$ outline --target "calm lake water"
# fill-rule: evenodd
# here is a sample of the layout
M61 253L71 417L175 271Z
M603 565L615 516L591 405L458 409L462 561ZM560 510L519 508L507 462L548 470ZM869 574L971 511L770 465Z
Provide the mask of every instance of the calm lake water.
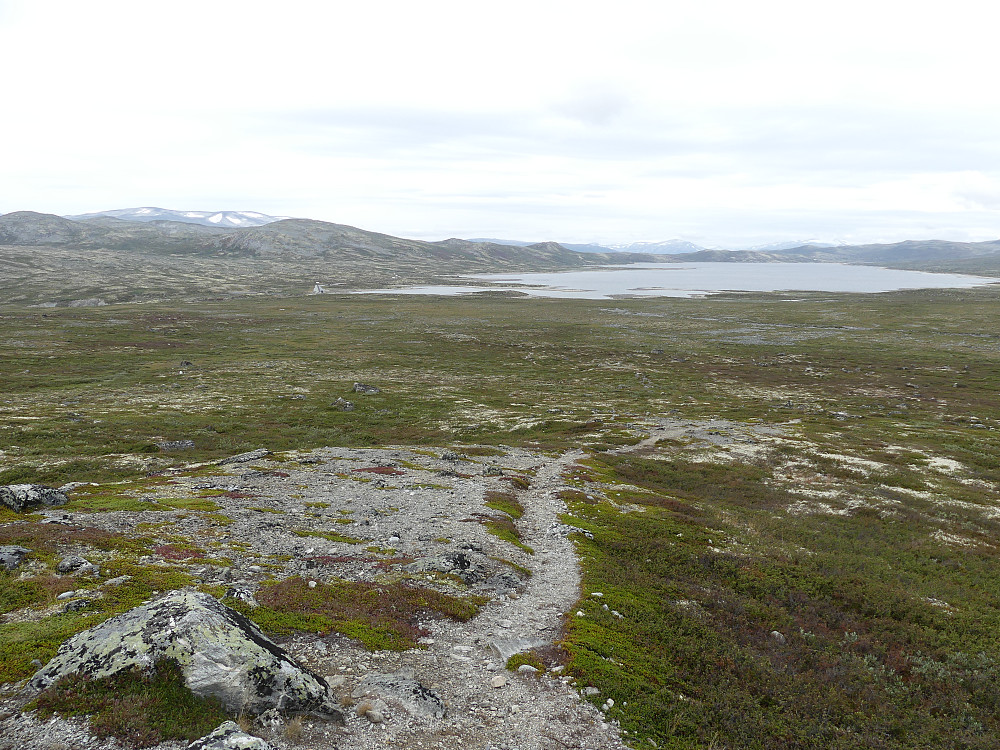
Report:
M776 291L809 291L871 293L911 289L936 288L966 288L1000 282L1000 279L957 274L943 274L831 263L777 263L755 264L698 262L694 263L655 263L608 266L590 270L546 273L486 274L463 276L463 280L481 282L483 286L418 286L396 289L366 290L366 293L393 293L455 295L511 289L533 296L590 299L657 296L692 297L727 291L767 292Z

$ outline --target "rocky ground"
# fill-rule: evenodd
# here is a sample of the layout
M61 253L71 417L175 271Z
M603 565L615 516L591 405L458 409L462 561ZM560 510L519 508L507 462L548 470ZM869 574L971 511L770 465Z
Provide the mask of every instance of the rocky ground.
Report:
M494 456L468 456L453 451L400 449L323 449L308 453L254 457L171 479L170 483L137 495L145 501L224 490L211 498L222 508L214 514L173 511L73 513L54 507L47 515L130 535L157 523L167 532L216 545L234 562L228 566L183 561L201 580L254 591L264 577L298 575L316 581L338 578L371 582L395 569L456 593L477 593L490 597L478 615L466 623L429 618L419 650L368 652L356 641L340 636L297 635L280 642L295 658L327 678L344 705L346 726L308 719L253 729L277 747L438 748L622 748L618 730L584 694L586 687L561 674L556 648L564 618L581 595L579 570L558 494L565 470L583 454L546 455L508 448ZM115 747L115 743L93 739L80 722L57 719L44 723L18 711L23 699L8 691L1 709L0 749ZM534 555L494 536L481 523L483 514L498 515L483 505L487 491L514 493L526 511L516 523L523 543L534 550ZM506 656L526 647L546 648L551 669L543 675L505 670ZM439 700L408 701L405 688L414 680ZM340 534L363 542L359 544L300 534L317 532ZM99 586L80 592L81 598L100 596Z

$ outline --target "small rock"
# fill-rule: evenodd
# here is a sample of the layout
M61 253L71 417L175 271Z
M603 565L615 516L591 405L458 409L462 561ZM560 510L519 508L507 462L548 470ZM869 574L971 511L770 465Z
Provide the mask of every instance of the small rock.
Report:
M381 392L378 387L358 382L353 383L353 391L357 393L368 395L377 394Z
M499 688L504 687L507 683L507 679L505 675L497 675L492 677L490 682L493 688Z
M375 708L373 708L366 712L365 716L371 723L375 724L379 724L384 721L384 717L382 712Z
M82 557L77 555L70 555L63 558L58 564L56 568L57 572L61 574L65 574L73 572L86 565L92 565L89 561Z
M271 744L262 739L243 732L234 721L226 721L211 733L189 744L186 750L274 750Z
M341 397L339 397L330 405L342 411L347 412L353 411L355 407L354 403L348 400Z
M270 454L270 450L263 448L262 448L222 459L216 462L217 465L223 465L240 463L244 463L264 458Z
M786 642L786 638L783 634L776 630L772 630L769 634L772 640L773 640L780 645L784 645Z
M318 583L314 580L309 580L307 586L311 589L316 588L317 584Z
M58 600L64 600L69 599L76 595L76 591L72 590L58 594L56 598Z
M280 731L284 724L284 719L280 712L275 708L271 708L260 714L256 719L256 723L263 728L273 732Z
M483 468L483 476L504 476L504 471L498 466L494 465L490 465Z
M8 571L12 571L19 567L25 558L32 550L20 546L6 545L0 547L0 567Z
M346 677L342 675L336 674L338 675L330 675L326 676L326 680L328 685L332 688L341 687L346 683Z
M536 674L540 671L535 667L528 664L521 664L517 669L518 673L529 674Z
M582 693L586 696L594 696L599 694L600 690L595 687L585 687Z

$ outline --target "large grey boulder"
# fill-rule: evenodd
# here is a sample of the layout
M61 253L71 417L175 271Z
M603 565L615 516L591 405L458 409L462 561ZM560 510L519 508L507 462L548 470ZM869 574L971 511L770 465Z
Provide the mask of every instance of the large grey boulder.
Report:
M19 567L25 558L32 550L20 546L12 545L0 546L0 567L8 571L12 571Z
M344 720L325 680L299 664L286 652L263 635L255 625L211 596L194 590L184 589L169 593L72 637L61 646L55 657L32 677L28 684L31 689L42 690L69 673L81 673L97 678L112 676L135 666L149 670L158 659L173 659L180 665L187 686L197 695L218 698L229 711L258 714L273 707L287 713L312 713L338 721Z
M226 721L211 733L189 744L186 750L273 750L273 745L260 738L243 732L234 721Z
M16 512L21 512L29 508L36 507L40 505L49 506L61 505L68 502L68 497L63 493L55 489L38 484L13 484L0 487L0 501Z

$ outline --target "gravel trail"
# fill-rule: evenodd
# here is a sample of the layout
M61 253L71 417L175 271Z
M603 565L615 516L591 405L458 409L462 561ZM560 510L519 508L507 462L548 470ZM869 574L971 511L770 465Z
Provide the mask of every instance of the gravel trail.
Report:
M492 597L476 617L465 623L433 618L422 624L430 631L418 650L369 652L345 636L301 634L280 641L293 656L327 678L345 706L346 726L310 720L255 730L278 748L324 750L347 747L369 750L400 747L482 750L622 750L617 724L606 722L599 708L581 698L581 689L557 667L541 675L504 669L507 656L525 646L536 647L549 665L556 665L563 620L580 596L580 570L567 527L558 520L565 507L558 495L566 469L585 455L579 450L555 456L508 448L503 456L481 459L402 447L379 449L320 449L278 461L266 459L218 470L220 475L181 479L166 491L175 496L180 488L226 487L235 498L215 497L233 522L225 532L250 544L255 554L289 553L284 575L373 581L381 572L379 555L358 555L359 547L300 535L303 529L339 529L379 548L395 547L398 556L427 560L464 545L479 549L477 558L509 573L506 559L533 572L515 588L478 583L470 589ZM0 750L116 748L115 742L94 739L80 722L57 719L42 725L30 715L12 714L16 702L5 701L7 717L0 705ZM479 519L493 512L483 504L488 491L515 492L525 512L516 522L522 541L535 551L532 556L488 533ZM370 688L371 679L414 680L438 697L441 711L427 711L392 692ZM206 566L202 580L255 588L262 576L249 557L219 571ZM122 533L131 533L147 514L122 512L80 515L79 520ZM354 557L332 569L309 567L309 558L324 555L340 559L348 548ZM193 535L199 533L196 514L178 514L175 525ZM509 480L516 475L531 478L529 489L520 490ZM372 467L395 467L397 475L372 474ZM182 743L163 743L158 750L176 750ZM252 493L252 500L239 499L240 492Z

